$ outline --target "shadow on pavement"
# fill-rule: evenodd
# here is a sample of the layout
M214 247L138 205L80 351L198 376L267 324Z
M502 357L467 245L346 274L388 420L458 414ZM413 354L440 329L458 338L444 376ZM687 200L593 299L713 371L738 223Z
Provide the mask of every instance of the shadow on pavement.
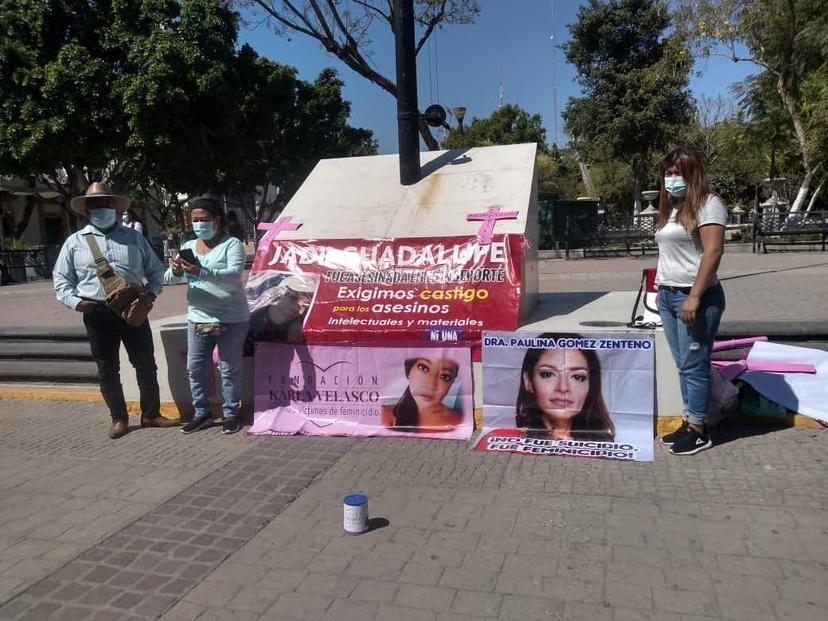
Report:
M724 421L715 430L711 430L710 434L713 440L715 446L724 445L739 439L762 436L772 433L789 429L790 425L780 424L770 422L760 425L754 424L752 425L746 422L732 422Z
M371 532L389 526L390 524L389 520L385 518L377 517L379 518L370 518L368 522L368 528L366 532Z

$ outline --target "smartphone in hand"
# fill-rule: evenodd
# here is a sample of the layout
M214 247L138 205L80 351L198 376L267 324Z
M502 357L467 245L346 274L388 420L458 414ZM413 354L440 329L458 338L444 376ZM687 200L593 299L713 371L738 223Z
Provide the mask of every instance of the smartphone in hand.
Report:
M201 266L200 262L196 256L191 248L183 248L178 251L179 257L186 262L192 265Z

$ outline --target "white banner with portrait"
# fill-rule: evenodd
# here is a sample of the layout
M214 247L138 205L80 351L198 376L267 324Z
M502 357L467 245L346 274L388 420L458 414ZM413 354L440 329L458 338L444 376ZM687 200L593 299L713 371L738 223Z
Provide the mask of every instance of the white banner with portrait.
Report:
M483 338L483 428L474 450L539 455L559 455L641 461L652 461L655 413L655 384L654 335L638 333L587 333L485 332Z

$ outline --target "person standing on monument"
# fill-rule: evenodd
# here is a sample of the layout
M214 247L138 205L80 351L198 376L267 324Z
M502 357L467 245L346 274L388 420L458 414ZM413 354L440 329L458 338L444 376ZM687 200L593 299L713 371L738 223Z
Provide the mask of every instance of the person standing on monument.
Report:
M141 427L168 427L178 425L178 421L167 419L160 415L160 398L151 327L146 317L135 326L128 323L108 295L97 266L95 254L100 255L97 263L110 270L108 278L142 291L135 299L143 308L143 317L162 290L164 267L142 233L118 225L119 216L128 209L130 201L127 197L115 195L107 183L95 182L90 185L85 195L73 198L70 205L72 211L90 220L88 225L68 238L63 245L53 271L54 290L59 301L69 308L82 314L93 357L97 365L100 390L111 415L110 438L116 439L128 432L128 413L120 377L120 347L122 343L135 370L140 395Z
M725 294L716 275L724 249L724 236L728 213L719 197L711 192L703 161L697 152L680 147L668 154L661 164L661 188L655 238L660 250L656 278L658 306L665 334L678 370L685 417L679 430L662 437L662 442L670 446L670 453L678 455L692 455L713 446L707 426L711 363L711 349L725 306Z
M185 242L163 277L166 283L187 283L188 321L188 342L187 365L194 410L194 418L182 427L181 432L188 434L208 426L213 422L209 412L209 377L212 372L213 350L217 347L223 406L222 430L226 435L240 430L239 411L241 400L241 372L243 352L250 321L250 314L244 289L243 272L246 258L243 244L239 239L228 234L226 217L220 201L206 194L192 200L190 218L196 239Z

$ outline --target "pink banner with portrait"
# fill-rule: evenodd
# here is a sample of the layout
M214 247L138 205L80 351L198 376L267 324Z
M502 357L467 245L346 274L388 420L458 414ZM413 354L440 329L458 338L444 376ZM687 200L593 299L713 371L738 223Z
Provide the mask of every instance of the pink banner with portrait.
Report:
M468 347L375 347L289 344L258 342L255 349L254 423L249 432L255 435L314 435L412 437L447 439L468 439L473 431L473 404L471 356Z

